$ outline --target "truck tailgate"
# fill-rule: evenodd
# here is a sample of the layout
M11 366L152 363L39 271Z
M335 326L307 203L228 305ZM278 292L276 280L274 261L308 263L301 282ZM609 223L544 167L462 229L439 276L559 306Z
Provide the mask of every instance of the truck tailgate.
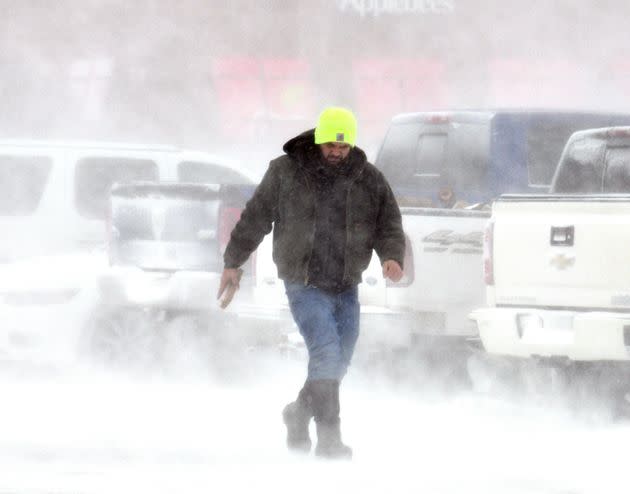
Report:
M565 196L559 195L503 196L493 206L493 261L495 302L497 306L530 306L568 308L630 309L630 196L622 195Z
M392 309L413 311L425 327L426 332L441 334L476 334L474 323L468 319L469 311L483 304L484 294L482 251L483 230L490 216L490 211L484 211L430 208L401 208L404 230L410 241L412 264L405 266L405 270L413 270L413 282L409 285L393 285L387 288L386 306Z

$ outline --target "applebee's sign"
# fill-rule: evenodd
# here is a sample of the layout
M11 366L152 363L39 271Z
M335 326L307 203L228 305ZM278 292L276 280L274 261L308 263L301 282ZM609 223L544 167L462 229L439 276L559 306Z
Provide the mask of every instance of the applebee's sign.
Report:
M446 14L454 12L456 0L337 0L337 5L340 11L344 12L349 11L353 11L357 13L361 16L371 16L376 17L386 14L402 15L417 14Z

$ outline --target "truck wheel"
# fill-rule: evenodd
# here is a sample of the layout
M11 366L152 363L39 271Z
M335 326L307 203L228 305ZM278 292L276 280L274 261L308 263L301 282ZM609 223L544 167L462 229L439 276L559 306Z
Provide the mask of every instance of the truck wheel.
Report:
M157 321L147 312L140 309L120 309L109 311L103 311L93 316L85 330L85 337L88 356L100 364L139 367L149 366L154 363L157 355L156 348Z
M565 406L570 396L570 391L573 385L570 366L556 365L538 361L534 359L528 359L521 362L520 369L521 377L524 388L525 394L528 400L545 406L554 405Z
M474 351L467 357L466 364L467 374L471 384L473 392L490 395L497 394L511 396L519 396L520 380L518 367L518 363L511 359L496 355L488 354L481 351Z
M606 422L617 420L625 421L630 420L630 387L628 383L627 376L630 369L626 362L576 362L574 365L572 395L572 408L589 421Z
M209 338L207 317L191 314L180 314L169 319L164 325L161 332L160 353L165 364L202 366L209 362L209 355L212 346Z

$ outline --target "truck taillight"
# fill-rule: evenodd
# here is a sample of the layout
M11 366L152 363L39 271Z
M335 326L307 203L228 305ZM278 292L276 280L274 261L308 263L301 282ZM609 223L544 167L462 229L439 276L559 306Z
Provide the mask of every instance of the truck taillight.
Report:
M607 131L607 136L610 137L630 137L630 127L621 127L617 128L611 128L611 129Z
M112 217L113 215L112 210L113 206L112 205L111 197L110 197L107 210L104 224L105 230L105 237L107 258L109 263L109 265L113 265L113 235L112 228L113 230Z
M242 208L236 207L222 207L219 214L218 236L220 253L222 256L230 240L231 232L239 220L242 212ZM250 257L249 261L243 266L246 275L250 275L255 279L256 267L256 251Z
M241 216L242 209L237 207L222 207L220 211L219 220L219 233L218 237L219 243L219 248L222 255L230 239L231 232Z
M449 123L449 118L447 115L443 114L432 114L428 119L429 123L436 124L444 124Z
M494 220L489 220L485 228L484 235L483 262L484 280L487 285L494 285L493 246Z
M414 279L415 270L414 265L414 259L412 247L409 237L405 234L405 248L403 276L399 281L395 283L386 278L386 286L391 287L405 287L409 286L413 283Z

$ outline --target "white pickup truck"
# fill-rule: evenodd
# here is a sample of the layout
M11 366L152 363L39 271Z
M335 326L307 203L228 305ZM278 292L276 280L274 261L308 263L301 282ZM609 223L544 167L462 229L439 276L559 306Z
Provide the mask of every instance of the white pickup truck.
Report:
M407 234L404 276L400 282L392 283L383 279L379 258L374 255L359 287L359 296L361 304L361 333L354 362L367 362L372 367L381 363L394 372L407 367L410 361L430 369L433 376L438 372L446 378L459 379L466 371L465 366L471 340L477 340L477 326L467 317L470 311L484 302L484 287L482 267L482 247L484 227L490 216L490 210L481 210L404 207L401 210L404 230ZM274 313L286 313L287 324L291 324L282 281L278 279L275 266L271 261L271 239L268 235L259 246L256 256L256 281L254 291L254 302ZM299 344L300 338L294 340Z
M503 193L547 193L566 140L576 131L591 128L630 124L630 115L604 112L501 110L422 112L393 117L374 164L385 174L399 201L410 254L405 267L407 283L387 286L381 281L377 262L365 274L361 292L364 312L371 311L371 317L380 307L397 315L375 329L368 323L368 313L363 316L361 344L370 344L375 335L394 346L406 341L417 361L433 363L447 371L467 361L468 348L478 339L477 326L466 316L474 309L483 305L485 296L482 267L482 243L484 226L490 216L489 203Z
M486 229L484 270L487 287L487 306L474 311L471 316L477 323L483 347L491 354L572 366L575 362L588 363L614 370L618 377L630 371L630 257L628 253L630 242L630 127L613 127L577 132L568 141L555 174L550 195L504 195L494 202L491 219Z

